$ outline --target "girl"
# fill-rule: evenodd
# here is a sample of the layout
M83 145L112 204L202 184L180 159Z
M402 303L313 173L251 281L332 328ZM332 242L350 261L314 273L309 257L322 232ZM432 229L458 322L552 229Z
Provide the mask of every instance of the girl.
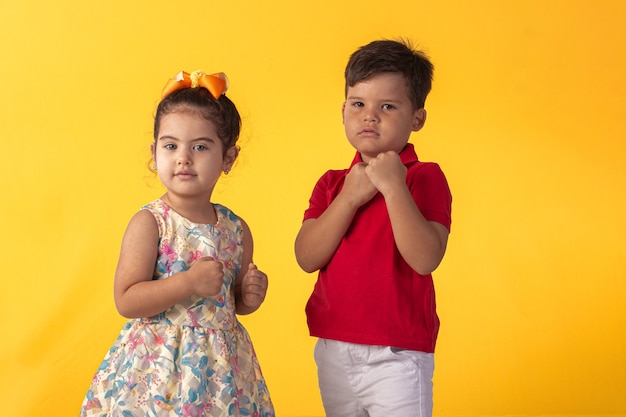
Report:
M248 333L238 321L235 314L249 314L258 309L265 298L268 283L267 276L253 264L253 240L247 224L226 207L211 201L211 195L222 171L227 175L238 155L237 141L242 121L235 106L224 94L228 86L225 74L208 75L198 71L191 74L181 72L166 85L155 115L154 136L151 151L160 180L167 190L162 197L144 206L131 220L124 235L114 283L114 296L117 309L124 316L131 319L124 327L96 373L82 405L80 416L274 416L273 406Z

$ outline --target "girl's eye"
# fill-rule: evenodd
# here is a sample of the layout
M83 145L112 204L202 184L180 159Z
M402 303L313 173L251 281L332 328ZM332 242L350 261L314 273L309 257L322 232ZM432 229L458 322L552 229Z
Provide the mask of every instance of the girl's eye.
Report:
M202 151L208 149L205 145L198 144L193 147L194 150Z
M176 149L176 145L172 144L166 144L165 143L164 148L168 150L172 150Z

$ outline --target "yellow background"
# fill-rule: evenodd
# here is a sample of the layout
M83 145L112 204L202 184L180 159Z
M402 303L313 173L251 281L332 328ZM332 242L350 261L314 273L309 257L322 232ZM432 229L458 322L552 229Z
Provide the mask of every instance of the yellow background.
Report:
M163 192L147 169L153 112L164 82L180 70L226 71L231 81L230 97L238 104L245 123L240 160L216 190L215 200L227 205L247 220L255 236L257 263L272 279L267 301L258 313L242 319L252 335L279 416L323 416L303 309L316 277L298 269L293 254L293 242L315 181L326 169L346 167L354 154L343 135L340 112L343 95L343 68L352 50L376 38L406 36L427 50L436 66L435 86L426 106L429 115L425 128L412 137L421 159L438 161L447 175L454 196L452 233L447 256L435 275L442 326L436 354L435 416L626 416L626 249L626 168L626 1L440 1L398 0L389 2L354 0L306 2L288 0L264 1L74 1L0 0L0 96L1 184L0 407L2 416L76 416L92 376L124 322L113 307L112 280L121 237L129 219L139 207Z

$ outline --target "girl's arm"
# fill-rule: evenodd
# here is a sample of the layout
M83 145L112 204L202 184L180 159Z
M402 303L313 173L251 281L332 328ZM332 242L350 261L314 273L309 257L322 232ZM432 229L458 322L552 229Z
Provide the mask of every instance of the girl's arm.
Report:
M236 313L242 315L249 314L257 310L261 305L265 298L268 286L268 279L266 274L259 270L253 262L253 238L248 226L243 219L240 218L243 231L243 250L241 270L236 279L234 290Z
M365 173L365 164L355 164L346 176L342 190L326 209L319 218L304 220L296 239L295 244L295 253L298 264L306 272L313 272L325 266L332 257L349 227L358 208L371 199L377 192Z
M178 273L162 280L152 280L157 257L159 236L157 223L152 214L147 210L140 210L130 221L123 238L114 283L114 297L116 306L120 314L128 318L149 317L160 313L194 294L206 296L217 295L220 290L223 274L222 263L213 261L210 257L197 260L188 271Z

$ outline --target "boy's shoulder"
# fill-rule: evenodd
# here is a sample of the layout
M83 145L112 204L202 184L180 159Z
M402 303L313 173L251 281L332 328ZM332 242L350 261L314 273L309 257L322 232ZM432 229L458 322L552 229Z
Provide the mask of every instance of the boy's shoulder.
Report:
M416 161L410 164L407 164L407 178L416 177L426 178L441 177L445 178L445 175L439 163L431 161Z

